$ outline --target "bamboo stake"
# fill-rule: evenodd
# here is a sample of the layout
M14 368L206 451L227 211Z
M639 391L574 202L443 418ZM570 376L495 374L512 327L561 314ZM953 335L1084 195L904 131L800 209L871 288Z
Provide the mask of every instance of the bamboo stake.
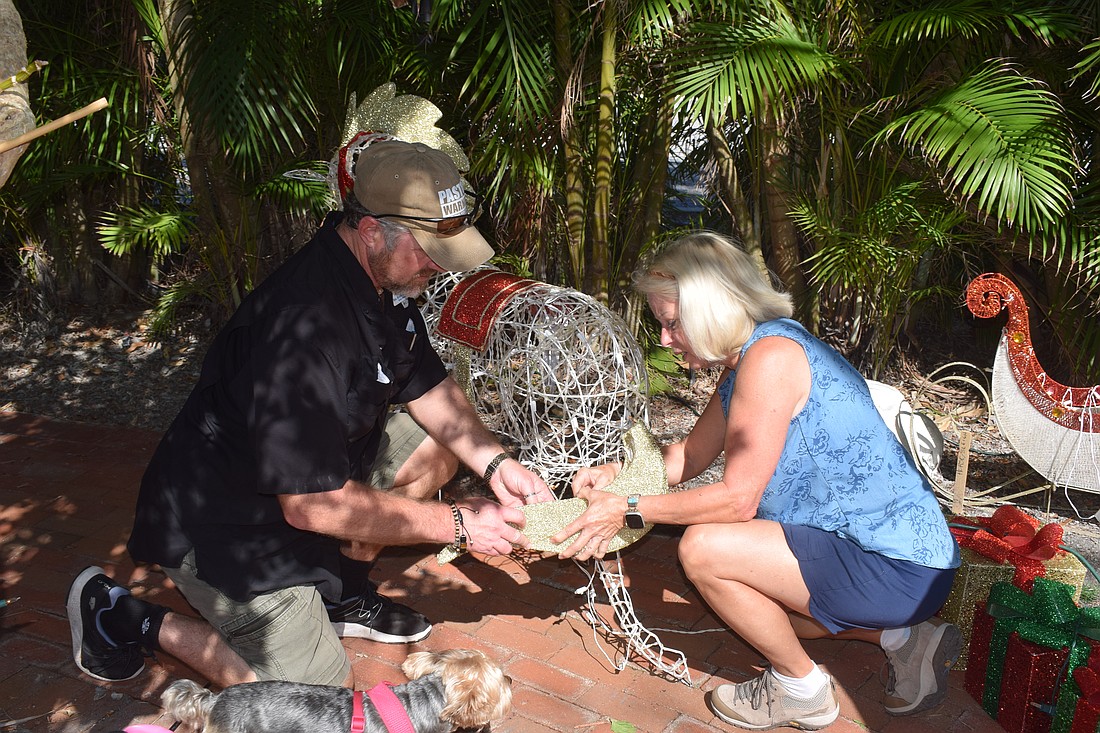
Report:
M46 124L38 127L16 138L6 141L0 142L0 154L20 146L57 129L69 123L87 116L108 106L108 102L104 97L78 110Z
M965 496L971 447L973 436L972 431L960 430L958 444L956 474L954 486L952 511L956 514L963 514L965 506Z

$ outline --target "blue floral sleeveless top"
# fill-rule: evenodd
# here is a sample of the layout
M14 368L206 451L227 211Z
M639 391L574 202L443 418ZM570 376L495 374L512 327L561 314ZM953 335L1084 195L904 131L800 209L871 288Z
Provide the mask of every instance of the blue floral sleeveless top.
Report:
M938 569L958 567L959 551L932 489L878 413L863 377L836 351L820 341L794 320L779 319L758 324L741 353L758 340L771 335L788 338L803 346L811 371L811 389L806 405L790 423L783 452L758 506L757 518L815 527L849 538L868 551ZM737 374L734 369L717 389L727 417Z

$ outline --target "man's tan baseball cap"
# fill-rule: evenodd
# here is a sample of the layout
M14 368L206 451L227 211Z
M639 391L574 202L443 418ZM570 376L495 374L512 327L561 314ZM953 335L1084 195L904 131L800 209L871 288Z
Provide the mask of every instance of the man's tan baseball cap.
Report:
M408 228L425 253L440 267L450 271L466 271L481 265L493 256L494 251L468 219L467 196L458 170L447 154L423 144L398 141L383 141L371 145L362 151L355 169L354 193L359 202L373 215L379 218L393 218Z

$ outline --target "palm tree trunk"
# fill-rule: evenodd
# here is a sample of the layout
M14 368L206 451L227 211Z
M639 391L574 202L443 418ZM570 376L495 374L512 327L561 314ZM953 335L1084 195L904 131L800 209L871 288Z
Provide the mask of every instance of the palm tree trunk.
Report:
M27 42L21 19L11 0L0 0L0 77L10 78L27 65ZM16 138L35 128L35 117L30 107L27 83L14 83L0 98L0 140L10 140ZM0 154L0 189L4 185L27 146L23 145Z
M572 23L571 3L567 0L554 0L552 7L554 22L554 32L553 47L555 67L562 89L560 130L564 158L565 220L571 282L572 287L581 287L583 278L586 222L584 172L584 165L572 96L569 92L574 60L570 43Z
M797 228L789 216L790 207L786 191L790 164L790 158L782 120L770 104L763 112L761 129L762 191L771 246L771 264L779 278L793 296L797 308L801 309L805 304L805 279L802 271Z
M745 250L754 260L762 273L768 273L762 247L759 227L754 224L754 218L747 199L742 190L738 171L725 134L721 127L708 122L707 133L711 156L716 161L719 198L725 205L731 216L731 232L742 244Z
M644 246L655 239L661 228L662 211L668 174L672 114L670 101L662 95L655 102L653 113L643 118L639 138L639 158L633 164L631 199L627 205L621 240L623 248L619 261L617 280L613 294L615 308L621 312L628 327L636 336L641 328L644 299L630 290L630 274L639 263Z
M630 199L625 208L627 215L622 224L622 234L619 238L623 247L620 263L621 278L631 272L641 255L644 245L653 239L660 230L668 171L668 154L671 138L671 104L665 97L655 99L653 111L642 119L638 136L639 140L638 158L632 165L632 179L629 191Z
M593 193L592 237L589 249L591 259L585 279L586 291L602 303L608 303L609 284L610 214L612 175L615 157L614 126L616 98L616 56L618 13L618 0L605 0L603 7L602 40L600 67L600 91L595 153L596 157Z
M235 257L233 252L224 252L224 247L245 233L246 209L243 198L229 183L238 178L227 164L224 152L220 150L217 142L208 138L189 113L187 101L187 88L183 80L186 70L179 68L176 50L181 27L190 22L190 4L176 0L158 0L164 36L162 40L167 56L174 103L180 123L180 133L191 186L201 245L215 247L215 253L207 261L220 269L214 273L217 282L230 301L238 301L252 284L248 264L241 262L245 257Z

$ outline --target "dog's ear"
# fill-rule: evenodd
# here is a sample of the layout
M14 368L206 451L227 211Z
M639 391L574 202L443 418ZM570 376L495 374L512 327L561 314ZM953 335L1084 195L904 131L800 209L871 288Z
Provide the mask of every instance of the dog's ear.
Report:
M402 671L410 681L439 670L442 664L442 660L441 655L431 652L416 652L409 655L402 665Z
M174 682L168 686L161 696L162 704L168 714L196 730L202 730L211 709L216 701L217 695L209 690L201 687L191 680L182 679Z
M512 698L510 685L500 666L480 651L472 650L453 650L443 655L440 671L445 690L445 705L440 714L441 719L451 722L458 728L478 728L490 723L502 720L510 710Z

